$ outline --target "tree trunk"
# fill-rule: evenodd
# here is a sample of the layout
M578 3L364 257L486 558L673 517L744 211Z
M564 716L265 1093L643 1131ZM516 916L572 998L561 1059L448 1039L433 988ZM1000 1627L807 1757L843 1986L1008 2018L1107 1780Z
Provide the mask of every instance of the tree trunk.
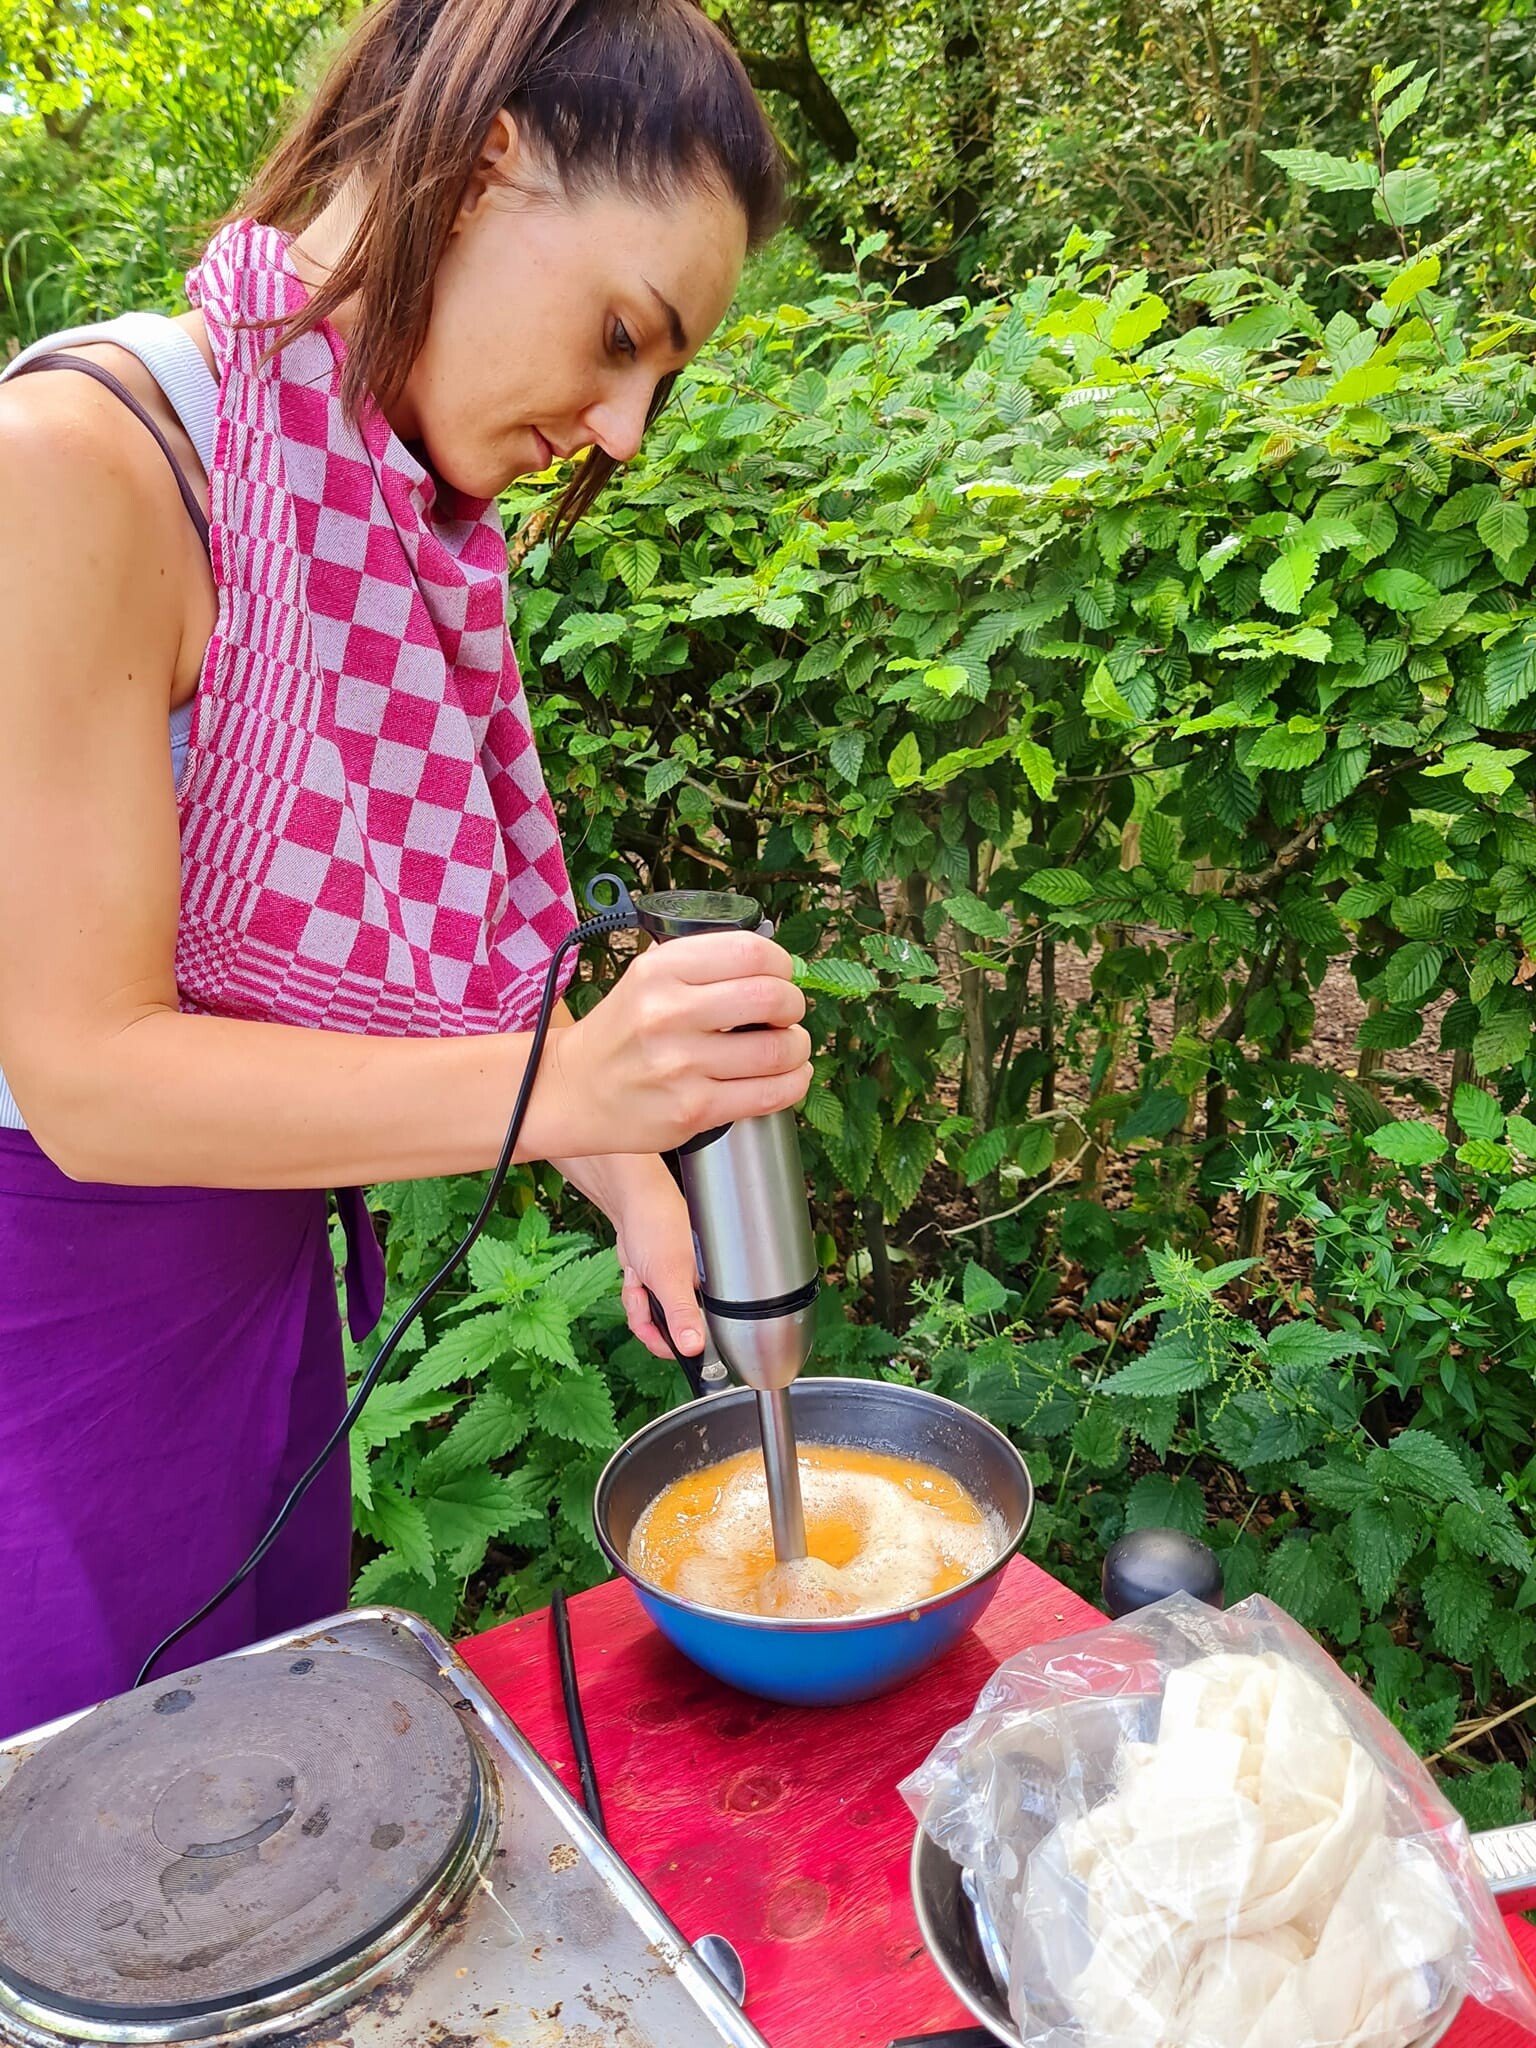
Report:
M866 1197L860 1204L860 1218L869 1255L872 1304L876 1320L881 1328L893 1332L895 1327L896 1307L894 1277L889 1255L882 1211L878 1200Z

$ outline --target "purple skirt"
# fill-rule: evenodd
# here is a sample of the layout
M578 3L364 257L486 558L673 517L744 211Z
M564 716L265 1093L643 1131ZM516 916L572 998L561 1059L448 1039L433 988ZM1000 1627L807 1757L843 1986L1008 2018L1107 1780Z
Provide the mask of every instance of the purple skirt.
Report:
M0 1129L0 1739L127 1689L155 1643L205 1601L242 1562L340 1416L346 1399L341 1334L324 1193L124 1188L68 1181L26 1134ZM341 1610L347 1604L351 1523L347 1453L340 1448L262 1565L217 1612L167 1655L175 1670ZM382 1302L382 1260L360 1196L338 1197L349 1234L348 1317L356 1336L373 1327Z

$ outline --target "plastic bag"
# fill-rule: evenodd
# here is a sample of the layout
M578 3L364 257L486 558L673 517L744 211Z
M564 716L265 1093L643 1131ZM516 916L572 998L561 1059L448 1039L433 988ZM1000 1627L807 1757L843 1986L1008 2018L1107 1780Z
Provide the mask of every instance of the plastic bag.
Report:
M1108 1626L1026 1651L998 1669L968 1722L951 1730L900 1789L929 1835L965 1869L1007 1951L1009 2006L1027 2048L1416 2048L1436 2035L1466 1993L1536 2033L1536 1997L1473 1855L1466 1827L1404 1740L1303 1629L1259 1596L1221 1614L1181 1593Z

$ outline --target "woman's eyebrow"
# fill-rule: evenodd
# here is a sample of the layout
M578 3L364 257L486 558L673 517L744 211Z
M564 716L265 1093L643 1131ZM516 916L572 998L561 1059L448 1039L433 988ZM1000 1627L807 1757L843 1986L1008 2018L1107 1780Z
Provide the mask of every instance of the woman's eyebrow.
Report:
M690 353L690 345L678 311L649 280L642 279L667 318L671 343L676 353L685 354Z

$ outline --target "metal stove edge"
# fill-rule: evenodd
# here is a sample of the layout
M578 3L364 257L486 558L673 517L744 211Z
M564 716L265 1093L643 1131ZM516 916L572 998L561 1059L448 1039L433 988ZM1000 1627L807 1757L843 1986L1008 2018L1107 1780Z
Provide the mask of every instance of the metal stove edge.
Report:
M672 1980L694 2009L699 2025L664 2037L638 2029L620 2006L600 2011L601 2028L562 2022L560 2003L542 2012L531 2007L532 2026L513 2021L511 2007L486 2007L486 2014L507 2012L507 2031L454 2029L447 2013L429 2018L406 2010L423 1997L423 1982L463 1952L472 1922L492 1910L461 1891L425 1956L395 1952L384 1970L306 2025L301 2010L199 2040L197 2048L257 2040L290 2048L474 2048L634 2048L770 2048L748 2017L730 2000L668 1916L603 1836L503 1708L438 1630L407 1610L376 1605L352 1610L230 1653L241 1658L328 1646L409 1668L473 1714L476 1736L497 1765L503 1791L518 1784L535 1797L575 1858L561 1869L590 1871L639 1937L632 1967L641 1990ZM143 2044L143 2048L189 2038L175 2026L119 2027L105 2034L30 2027L20 2013L0 2005L0 2044L61 2048L66 2042ZM95 1709L86 1708L0 1742L0 1786L27 1757ZM522 1927L497 1894L485 1866L475 1885L525 1941ZM455 1979L468 1980L470 1963L454 1966ZM505 1831L512 1801L503 1796L501 1822Z

